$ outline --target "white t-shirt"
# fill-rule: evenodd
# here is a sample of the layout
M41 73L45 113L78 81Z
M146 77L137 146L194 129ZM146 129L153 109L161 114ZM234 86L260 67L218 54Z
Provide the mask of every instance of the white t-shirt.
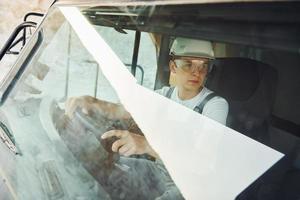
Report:
M215 97L214 97L205 104L202 114L208 117L225 125L226 123L226 119L228 114L228 110L229 108L228 103L224 98L217 96ZM170 99L191 109L193 109L203 101L205 97L211 93L212 93L212 91L204 87L200 92L199 94L192 98L187 100L181 100L178 96L178 91L177 87L175 87L171 95ZM164 96L166 96L167 92L168 92L170 87L163 87L162 89L156 90L156 92Z

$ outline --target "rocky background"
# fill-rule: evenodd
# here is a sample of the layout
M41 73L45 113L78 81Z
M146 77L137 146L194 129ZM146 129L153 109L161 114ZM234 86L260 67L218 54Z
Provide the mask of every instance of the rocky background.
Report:
M32 11L37 12L42 12L42 13L46 12L48 8L54 0L1 0L0 3L0 47L1 49L10 35L13 31L16 26L23 22L23 18L25 14ZM16 55L6 55L0 62L0 82L12 65L13 62L15 61Z

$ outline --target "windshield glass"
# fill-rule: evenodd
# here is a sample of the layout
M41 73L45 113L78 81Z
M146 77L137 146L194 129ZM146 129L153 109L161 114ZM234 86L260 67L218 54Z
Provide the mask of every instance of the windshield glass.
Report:
M253 182L284 156L285 152L273 147L274 142L263 132L272 129L276 133L275 127L270 127L268 120L272 112L276 90L273 82L278 81L278 74L268 62L263 62L262 49L243 45L239 45L224 41L199 38L190 34L165 34L172 26L177 32L189 24L176 28L175 22L162 19L159 24L152 23L158 20L154 14L143 8L122 7L118 10L98 7L68 7L64 6L55 8L49 13L39 31L43 33L43 40L1 109L1 121L10 132L16 145L17 156L2 143L1 159L10 161L3 168L0 175L8 180L6 185L11 195L20 199L201 199L234 199Z

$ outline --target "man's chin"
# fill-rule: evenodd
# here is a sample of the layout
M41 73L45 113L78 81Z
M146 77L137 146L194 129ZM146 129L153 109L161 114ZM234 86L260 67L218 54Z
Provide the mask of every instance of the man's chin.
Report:
M189 84L185 86L186 91L195 92L199 92L199 91L201 87L200 85L190 84Z

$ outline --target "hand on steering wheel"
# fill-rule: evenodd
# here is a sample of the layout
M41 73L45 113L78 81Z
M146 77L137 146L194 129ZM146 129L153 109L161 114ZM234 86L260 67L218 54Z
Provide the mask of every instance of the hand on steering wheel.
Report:
M138 155L149 153L149 149L150 147L145 137L137 134L132 133L126 130L110 130L112 131L108 131L101 136L102 139L107 139L111 137L115 137L120 138L114 142L111 147L113 152L117 152L120 154L125 156Z

